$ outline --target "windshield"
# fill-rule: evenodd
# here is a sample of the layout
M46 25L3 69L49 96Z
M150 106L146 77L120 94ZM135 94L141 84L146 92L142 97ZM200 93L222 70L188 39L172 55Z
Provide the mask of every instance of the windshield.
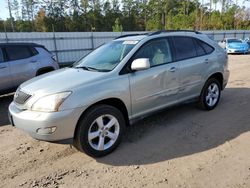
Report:
M238 39L228 39L228 43L242 43L242 41Z
M113 41L111 42L103 45L92 52L74 64L73 67L78 68L83 68L90 71L100 71L105 72L113 70L121 61L133 48L138 42L139 41Z

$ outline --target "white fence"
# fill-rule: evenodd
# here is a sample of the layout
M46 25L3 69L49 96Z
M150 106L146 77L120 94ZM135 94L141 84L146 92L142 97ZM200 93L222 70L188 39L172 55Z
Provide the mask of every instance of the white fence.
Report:
M41 44L45 46L48 50L55 54L59 62L62 64L76 61L77 60L84 55L88 53L94 49L102 44L111 40L121 35L136 33L143 33L141 32L81 32L54 32L56 33L50 32L47 33L43 32L33 32L29 33L25 32L19 33L0 33L0 43L7 42L31 42ZM216 41L220 41L224 38L239 38L243 39L248 37L250 38L250 30L231 30L227 31L201 31Z

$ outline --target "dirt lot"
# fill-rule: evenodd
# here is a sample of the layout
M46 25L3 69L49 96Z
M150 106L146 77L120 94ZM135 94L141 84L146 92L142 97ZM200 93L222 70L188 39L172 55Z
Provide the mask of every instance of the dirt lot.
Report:
M134 126L127 129L125 137L119 148L111 155L98 159L91 158L77 151L69 145L47 143L34 140L24 133L8 125L7 108L13 96L0 96L0 187L118 187L188 187L192 188L211 187L215 188L226 187L235 188L250 187L250 100L250 55L234 55L229 57L231 74L230 81L222 96L220 104L214 111L208 112L199 110L192 104L176 107L165 111L139 122Z

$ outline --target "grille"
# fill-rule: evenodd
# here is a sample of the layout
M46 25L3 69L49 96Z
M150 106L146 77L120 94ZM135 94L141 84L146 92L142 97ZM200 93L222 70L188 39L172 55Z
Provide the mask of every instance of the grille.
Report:
M21 105L25 103L25 102L32 96L28 94L23 92L19 89L18 89L15 94L14 97L14 102L18 104L22 104Z

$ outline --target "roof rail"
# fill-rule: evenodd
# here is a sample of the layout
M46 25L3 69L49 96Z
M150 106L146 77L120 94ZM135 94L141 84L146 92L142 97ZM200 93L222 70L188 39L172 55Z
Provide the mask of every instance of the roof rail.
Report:
M197 34L201 34L203 33L193 30L161 30L159 31L154 32L150 34L149 35L149 36L156 35L163 33L172 32L193 32Z
M138 36L143 35L147 35L150 33L136 33L134 34L128 34L119 36L114 39L117 39L131 36Z
M3 46L12 46L16 45L23 46L31 46L38 47L43 46L43 45L35 43L23 42L7 42L9 43L5 42L0 42L0 45Z

